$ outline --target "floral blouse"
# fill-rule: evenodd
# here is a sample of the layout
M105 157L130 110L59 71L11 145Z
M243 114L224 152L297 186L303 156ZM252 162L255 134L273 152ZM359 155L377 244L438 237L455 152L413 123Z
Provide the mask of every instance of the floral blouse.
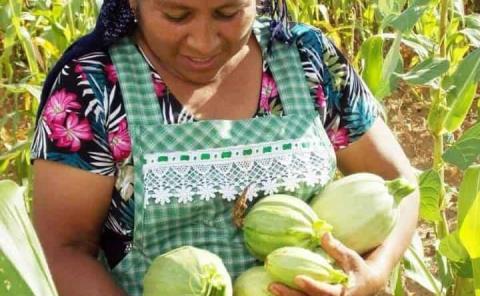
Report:
M122 96L115 68L107 51L103 52L92 52L72 61L65 66L57 78L42 112L36 129L32 146L32 159L46 159L58 162L97 174L116 177L116 182L108 215L104 225L101 241L102 250L112 268L130 251L134 226L133 164L131 152L131 144ZM334 149L343 149L363 135L373 123L379 112L379 106L370 92L339 50L318 30L308 26L297 24L303 32L296 41L312 100L320 116ZM196 120L169 91L159 75L150 64L152 81L162 112L167 124L177 124ZM255 116L282 116L283 112L282 105L276 85L266 61L263 66L261 89Z

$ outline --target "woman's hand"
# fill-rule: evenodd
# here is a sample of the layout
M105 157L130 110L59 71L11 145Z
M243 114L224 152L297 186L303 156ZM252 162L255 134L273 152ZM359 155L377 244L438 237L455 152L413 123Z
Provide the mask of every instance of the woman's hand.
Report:
M378 273L373 263L363 259L359 254L345 246L340 242L327 233L322 239L322 247L349 276L349 282L347 287L339 284L334 285L318 282L306 276L299 276L295 279L295 283L300 287L300 291L294 290L283 285L279 284L272 284L269 289L274 295L283 296L362 296L373 295L380 291L385 286L388 276Z

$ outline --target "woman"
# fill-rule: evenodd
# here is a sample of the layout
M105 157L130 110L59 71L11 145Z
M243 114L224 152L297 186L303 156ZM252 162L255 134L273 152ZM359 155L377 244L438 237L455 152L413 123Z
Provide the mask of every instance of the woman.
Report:
M182 245L192 245L210 250L220 256L233 277L257 263L244 247L242 233L233 225L231 217L234 200L247 188L250 201L274 192L289 192L307 201L331 179L337 166L345 174L366 171L375 173L389 179L404 176L414 182L415 177L407 159L390 131L378 116L378 108L370 93L333 44L319 31L304 25L287 25L285 5L274 2L270 18L258 13L255 0L111 0L104 3L95 31L74 45L51 73L45 85L32 152L35 175L33 212L35 225L43 245L60 295L142 295L142 278L151 258ZM407 247L416 225L418 209L418 197L416 193L403 200L400 206L402 221L380 247L362 257L329 236L322 238L322 246L355 280L347 290L335 285L319 284L305 278L298 278L299 292L274 283L270 290L277 295L372 295L384 286L389 274Z

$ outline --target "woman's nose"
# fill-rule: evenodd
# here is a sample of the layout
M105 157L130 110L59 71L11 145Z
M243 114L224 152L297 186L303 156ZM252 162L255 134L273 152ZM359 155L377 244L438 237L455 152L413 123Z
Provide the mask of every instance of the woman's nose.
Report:
M216 28L212 21L204 20L205 21L200 21L192 26L187 38L186 42L188 47L192 54L198 55L197 58L208 58L213 56L217 54L220 47L220 37Z

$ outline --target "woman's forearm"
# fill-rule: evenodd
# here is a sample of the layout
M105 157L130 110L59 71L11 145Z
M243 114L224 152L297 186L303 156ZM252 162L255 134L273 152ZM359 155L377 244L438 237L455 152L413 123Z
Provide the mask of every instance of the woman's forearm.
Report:
M399 262L408 246L409 246L417 225L419 206L419 195L418 190L401 200L399 207L399 215L395 227L385 241L378 247L366 256L366 260L384 279L386 281L394 267Z
M100 262L90 255L77 249L70 247L64 247L47 255L49 266L53 276L54 281L60 296L83 296L87 295L92 296L103 296L107 295L112 296L126 296L127 294L115 284L110 274L105 269Z

